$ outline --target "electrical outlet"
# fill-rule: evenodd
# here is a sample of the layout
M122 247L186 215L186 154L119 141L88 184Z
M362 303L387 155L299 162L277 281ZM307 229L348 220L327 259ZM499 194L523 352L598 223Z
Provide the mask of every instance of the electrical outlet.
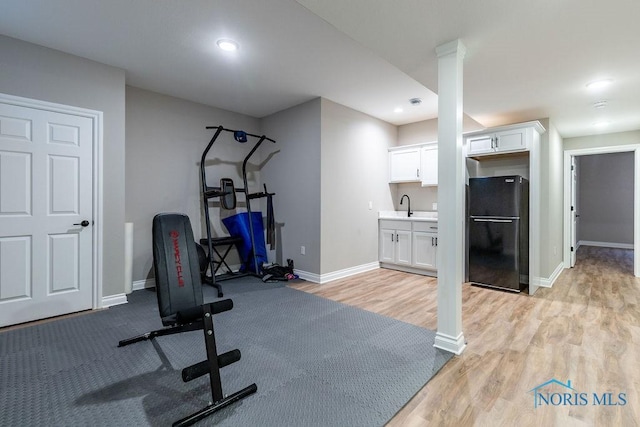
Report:
M305 255L306 254L306 250L305 246L301 246L300 249L300 251L301 255Z
M437 202L433 202L435 203L432 203L432 209L433 211L437 211Z
M369 201L368 204L368 209L371 210L372 210L373 206L373 202L371 201Z

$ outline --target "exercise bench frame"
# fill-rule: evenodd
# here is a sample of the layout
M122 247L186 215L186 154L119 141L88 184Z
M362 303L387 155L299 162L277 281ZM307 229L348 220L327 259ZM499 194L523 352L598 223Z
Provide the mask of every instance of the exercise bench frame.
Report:
M224 398L220 374L220 368L239 361L242 353L237 349L218 355L216 345L213 315L233 309L233 302L229 299L203 304L202 284L196 245L194 241L189 218L184 214L157 214L153 221L153 250L156 291L163 328L120 341L118 347L124 346L158 337L203 329L207 359L182 369L182 380L187 382L205 375L209 374L212 399L210 404L198 411L173 423L173 426L188 426L239 400L256 392L257 388L255 383Z

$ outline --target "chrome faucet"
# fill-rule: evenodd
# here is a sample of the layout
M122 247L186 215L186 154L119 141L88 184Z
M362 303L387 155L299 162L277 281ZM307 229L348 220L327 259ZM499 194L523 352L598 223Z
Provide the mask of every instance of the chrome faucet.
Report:
M410 204L410 199L408 195L404 194L401 198L400 203L401 206L403 203L403 199L406 197L408 201L407 217L409 217L414 213L411 211Z

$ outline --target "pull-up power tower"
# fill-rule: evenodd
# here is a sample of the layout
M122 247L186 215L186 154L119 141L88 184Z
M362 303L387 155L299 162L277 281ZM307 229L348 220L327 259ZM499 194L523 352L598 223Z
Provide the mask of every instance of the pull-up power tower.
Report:
M218 266L225 264L224 259L228 253L230 246L243 242L241 237L228 237L216 238L212 236L209 212L209 199L220 198L221 206L225 209L235 209L236 201L236 193L244 193L246 208L248 215L249 230L251 245L251 256L255 274L259 274L260 270L257 257L252 217L251 200L267 197L272 197L276 193L269 193L264 184L264 192L251 193L249 190L246 170L248 161L265 140L275 143L275 141L263 135L257 135L238 130L224 128L223 126L209 126L205 129L215 129L215 133L202 154L200 166L202 192L204 207L207 238L206 243L208 250L209 264L211 271L211 284L218 289L218 296L223 297L222 287L217 282L215 275L216 269L216 261L213 256L215 252L220 258ZM233 133L235 140L240 143L248 142L248 137L259 139L244 159L242 167L243 188L236 188L230 178L220 178L220 185L216 187L208 186L207 181L205 164L207 156L213 145L223 131ZM225 245L228 249L221 256L216 247ZM241 276L233 274L224 279L229 279ZM205 244L204 239L200 243Z

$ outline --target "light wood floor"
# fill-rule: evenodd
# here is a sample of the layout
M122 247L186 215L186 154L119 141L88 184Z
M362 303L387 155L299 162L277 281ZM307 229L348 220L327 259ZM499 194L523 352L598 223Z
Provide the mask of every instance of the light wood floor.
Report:
M551 289L541 287L533 297L463 285L463 331L468 344L462 355L454 358L388 423L389 427L434 425L457 426L640 426L640 279L633 277L633 252L628 250L580 247L576 268L564 271ZM295 288L431 329L437 330L437 279L381 269L325 284L292 284ZM589 394L589 406L542 406L535 408L531 389L552 378L564 382L571 380L573 389ZM627 404L623 406L593 406L591 395L595 393L626 393ZM564 392L561 388L550 392Z

